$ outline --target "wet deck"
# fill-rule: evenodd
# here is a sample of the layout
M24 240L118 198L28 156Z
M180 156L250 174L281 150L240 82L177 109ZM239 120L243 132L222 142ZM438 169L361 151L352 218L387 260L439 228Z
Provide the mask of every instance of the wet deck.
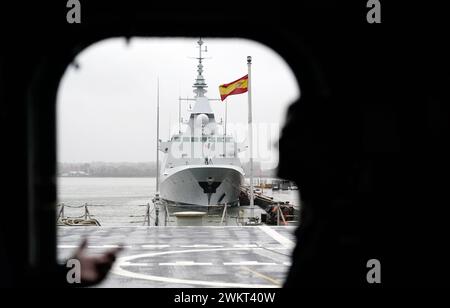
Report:
M89 253L95 254L120 244L126 248L121 253L114 269L105 282L99 287L148 287L152 288L165 287L171 288L194 287L244 287L248 288L269 287L280 287L285 279L290 263L290 256L295 242L293 234L295 227L275 227L263 226L235 227L212 226L187 227L58 227L58 249L60 261L69 258L84 236L89 238Z

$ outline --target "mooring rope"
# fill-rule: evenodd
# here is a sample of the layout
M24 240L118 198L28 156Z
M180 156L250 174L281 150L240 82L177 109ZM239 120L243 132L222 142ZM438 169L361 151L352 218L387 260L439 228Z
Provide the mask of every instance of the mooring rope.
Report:
M56 204L59 209L60 208L57 219L57 223L61 225L79 226L86 225L92 225L101 226L98 220L94 218L91 218L97 216L92 214L89 211L89 207L97 207L101 206L104 207L108 205L100 204L90 204L86 203L81 205L69 205L64 203ZM145 217L144 221L140 221L139 223L145 223L148 218L149 222L151 219L156 220L156 215L155 211L156 207L151 207L149 202L146 204L132 205L141 207L143 206L147 207L147 212L143 215L138 215L134 216L132 215L129 217ZM64 208L75 209L84 209L84 214L77 216L64 216ZM137 221L133 221L130 223L138 223Z

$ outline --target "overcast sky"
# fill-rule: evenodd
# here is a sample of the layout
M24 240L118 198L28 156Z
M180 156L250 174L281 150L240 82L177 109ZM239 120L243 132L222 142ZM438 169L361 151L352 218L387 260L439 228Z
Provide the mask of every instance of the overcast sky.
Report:
M158 76L160 81L160 89L161 139L166 140L169 134L169 123L173 133L178 130L178 96L193 98L192 85L197 74L197 60L190 58L198 56L197 39L161 39L133 38L127 45L124 39L118 38L98 42L83 51L75 58L80 67L69 66L61 82L58 94L58 162L90 162L95 161L118 162L135 162L156 161L156 86ZM251 41L239 39L211 39L207 38L203 40L209 51L204 55L211 58L204 61L204 76L208 85L208 98L219 98L218 86L235 80L247 74L246 58L249 54L253 57L252 74L253 119L256 123L282 125L287 107L301 94L292 71L283 59L271 49L261 44ZM228 97L228 123L247 124L247 93ZM224 102L210 102L218 120L224 116ZM265 167L273 167L273 159ZM187 104L183 104L182 111L186 110ZM182 117L187 115L187 112L182 112Z

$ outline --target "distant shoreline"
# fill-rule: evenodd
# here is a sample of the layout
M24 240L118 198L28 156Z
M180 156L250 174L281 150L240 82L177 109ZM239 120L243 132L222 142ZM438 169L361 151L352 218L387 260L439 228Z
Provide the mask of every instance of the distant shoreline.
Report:
M73 176L57 175L58 178L154 178L157 176L101 176L97 175L93 176Z
M71 176L57 175L58 178L156 178L156 176L97 176L99 175L93 176ZM277 177L271 176L254 176L254 178L269 179L278 179ZM245 178L250 178L246 176Z
M84 177L107 178L147 178L156 177L157 172L156 163L154 162L127 163L125 162L121 163L99 162L92 162L88 163L58 163L58 177ZM262 169L260 162L254 162L253 170L254 170L254 178L274 178L276 174L276 169ZM250 167L249 163L244 163L242 166L245 173L249 175Z

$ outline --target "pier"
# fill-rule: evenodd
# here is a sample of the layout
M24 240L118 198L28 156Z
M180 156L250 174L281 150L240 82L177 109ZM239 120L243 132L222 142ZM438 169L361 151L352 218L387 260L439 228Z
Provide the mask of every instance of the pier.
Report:
M254 204L265 211L265 213L261 215L261 222L272 225L283 225L294 224L298 223L299 215L299 208L287 201L283 201L277 200L272 197L266 195L261 191L256 190L254 194ZM242 186L240 196L240 204L245 205L250 203L249 194L250 196L250 188L246 186Z

